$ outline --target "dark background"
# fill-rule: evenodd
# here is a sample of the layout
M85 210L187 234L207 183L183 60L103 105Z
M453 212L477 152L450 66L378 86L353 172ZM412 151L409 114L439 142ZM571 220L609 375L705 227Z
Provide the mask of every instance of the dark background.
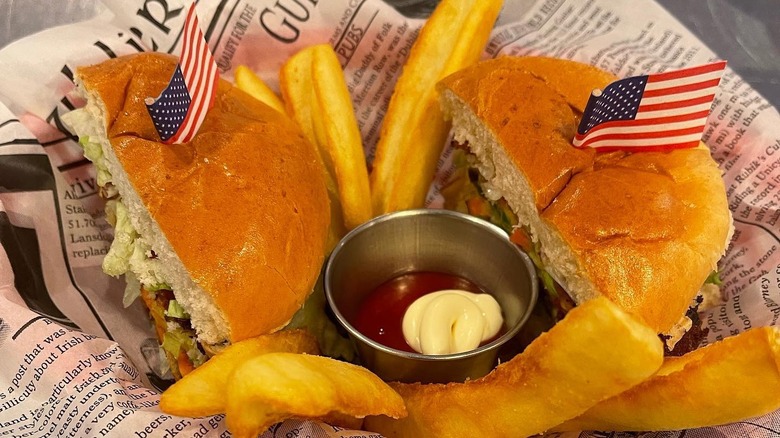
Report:
M656 0L661 4L721 57L729 62L729 66L776 107L780 108L780 1L776 0Z

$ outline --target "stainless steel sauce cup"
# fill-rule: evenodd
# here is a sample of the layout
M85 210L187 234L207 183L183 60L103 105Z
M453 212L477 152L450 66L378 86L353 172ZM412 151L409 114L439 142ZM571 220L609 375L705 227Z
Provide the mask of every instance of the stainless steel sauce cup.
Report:
M494 368L499 347L514 337L528 318L537 300L537 278L530 258L511 242L503 230L481 219L447 210L421 209L393 213L375 218L347 234L334 249L325 267L324 286L326 297L336 317L355 343L363 365L385 380L392 381L433 383L458 382L483 376ZM363 299L382 283L404 273L425 271L440 272L466 278L494 296L501 306L507 332L495 340L476 349L461 353L444 355L426 355L397 350L383 345L362 334L351 324Z

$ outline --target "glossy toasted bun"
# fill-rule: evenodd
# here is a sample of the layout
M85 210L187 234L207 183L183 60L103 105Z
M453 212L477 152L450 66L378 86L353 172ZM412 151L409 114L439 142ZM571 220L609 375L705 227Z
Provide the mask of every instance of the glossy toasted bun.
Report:
M444 110L453 120L455 140L468 143L470 151L477 156L477 166L492 193L503 196L540 245L545 268L579 304L602 294L639 317L659 333L667 333L681 318L725 250L732 225L721 174L705 146L666 152L598 153L590 149L580 150L571 145L586 100L593 88L602 88L615 78L591 66L559 59L505 57L483 62L452 75L439 84Z
M312 290L323 261L330 214L323 167L310 143L290 120L221 79L214 107L209 111L196 137L190 143L171 145L161 143L143 102L146 97L157 97L167 85L177 61L171 56L149 53L122 57L78 70L76 82L85 90L93 113L104 123L111 146L103 149L113 181L130 212L132 223L160 259L177 299L189 313L200 338L207 342L236 341L279 329L288 322Z

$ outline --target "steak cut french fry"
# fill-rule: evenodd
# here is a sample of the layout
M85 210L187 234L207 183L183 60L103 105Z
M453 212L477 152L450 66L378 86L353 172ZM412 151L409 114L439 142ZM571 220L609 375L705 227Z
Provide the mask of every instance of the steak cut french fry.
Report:
M311 69L312 52L308 50L301 50L287 60L283 65L280 71L280 88L288 115L297 122L307 138L312 144L319 144L318 140L314 133L312 100L313 92ZM327 165L328 169L332 171L332 165ZM323 151L320 149L321 156Z
M232 375L227 386L227 398L226 421L229 429L235 437L255 437L271 425L288 418L321 418L334 413L360 418L370 415L386 415L396 419L407 414L401 397L376 375L361 367L326 357L285 353L270 353L250 360L237 369Z
M320 117L325 137L324 143L333 163L346 229L350 230L372 218L371 198L366 160L362 144L362 140L349 93L341 66L335 53L330 45L324 44L309 48L312 52L312 82L318 111L312 115L316 118ZM314 120L315 134L317 133L318 121Z
M237 87L250 95L260 101L280 112L285 114L285 106L277 94L259 77L248 67L244 65L239 65L234 72L234 79Z
M241 341L231 345L169 387L162 395L159 408L164 412L174 415L197 417L218 414L226 411L226 388L229 377L234 370L250 359L267 353L280 352L318 354L316 338L308 331L302 329L286 330Z
M312 75L312 66L313 50L305 49L298 52L287 60L280 70L280 86L286 107L286 112L301 128L307 138L316 148L321 160L326 165L328 190L338 195L335 179L334 165L326 146L326 141L322 119L319 115L319 106L315 98Z
M518 356L500 365L485 377L464 383L436 384L392 384L406 402L408 416L400 421L384 417L368 417L363 427L390 437L529 436L543 432L567 419L575 417L599 402L622 392L646 379L658 369L663 359L662 344L656 334L605 298L596 298L574 309L559 323L536 339Z
M317 145L322 159L329 171L330 184L340 207L338 218L343 231L339 237L347 231L372 218L368 174L361 136L341 66L332 48L327 43L303 49L290 58L282 68L280 75L281 90L287 105L288 114L301 126L309 140Z
M401 75L396 85L383 122L371 175L372 204L375 215L397 210L422 207L449 129L449 124L445 122L437 100L435 85L440 79L477 61L486 43L503 3L499 0L445 0L440 2L425 24L412 48Z
M780 327L764 327L750 330L699 349L678 358L668 358L656 375L626 392L598 404L580 416L554 428L562 431L581 430L648 431L675 430L724 424L762 415L780 408Z
M327 150L322 117L313 115L319 114L319 106L315 100L312 78L312 51L304 49L289 58L282 67L280 71L280 86L287 113L301 128L308 140L315 146L321 160L324 164L326 169L326 179L331 209L331 224L328 248L332 248L347 231L344 223L344 219L335 176L334 164Z

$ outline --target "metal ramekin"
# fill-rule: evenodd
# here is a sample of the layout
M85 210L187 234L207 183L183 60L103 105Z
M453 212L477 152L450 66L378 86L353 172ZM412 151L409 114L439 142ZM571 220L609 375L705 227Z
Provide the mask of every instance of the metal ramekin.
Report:
M325 267L324 286L326 297L336 317L355 343L363 365L387 381L418 382L458 382L483 376L494 368L499 347L514 337L528 318L537 300L537 279L532 263L527 255L511 242L503 230L481 219L448 210L421 209L393 213L378 217L351 231L336 246ZM378 286L402 273L432 271L464 277L494 296L501 306L508 331L496 340L471 351L446 355L426 355L397 350L383 345L360 333L351 323L363 298Z

